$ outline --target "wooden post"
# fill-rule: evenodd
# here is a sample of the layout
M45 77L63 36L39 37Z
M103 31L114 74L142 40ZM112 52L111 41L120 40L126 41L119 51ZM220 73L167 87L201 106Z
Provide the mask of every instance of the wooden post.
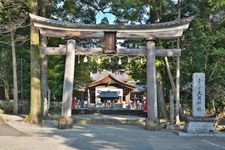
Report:
M41 62L41 109L43 117L44 120L47 116L48 118L48 91L47 74L47 67L48 59L47 54L46 56L41 48L40 52ZM47 15L48 7L51 5L47 5L47 1L45 0L41 0L40 7L40 15L44 17L48 16ZM41 38L41 47L45 47L46 48L48 43L47 38L47 37L42 35Z
M171 71L170 66L168 60L168 59L169 58L165 57L166 68L168 73L169 79L172 89L175 95L176 89L176 87L174 83Z
M47 82L47 65L48 59L47 55L44 54L43 49L41 49L41 77L41 105L43 118L46 118L48 114L48 102L47 95L48 97L47 91L48 87ZM47 47L47 37L41 37L41 47Z
M49 111L51 100L51 90L48 90L48 103L47 108Z
M137 96L135 92L134 99L134 109L137 110L138 110L137 101Z
M174 124L174 91L172 90L170 90L170 123L171 125Z
M180 119L179 115L180 107L180 57L177 57L177 61L176 74L176 125L180 125Z
M177 63L176 78L176 125L180 125L180 118L179 113L181 105L180 104L180 58L178 55L177 59ZM178 11L178 18L177 18L180 22L181 12L181 0L179 0L177 1ZM180 48L180 38L178 38L177 41L177 48Z
M90 105L90 89L87 90L88 100L88 108Z
M146 120L146 129L150 130L154 130L158 125L158 116L157 101L156 76L155 56L155 42L151 39L149 40L148 38L147 43L147 80L147 98L148 112L147 110L148 117Z
M72 128L73 121L71 117L72 105L72 101L73 83L74 77L75 59L75 44L76 44L75 40L68 40L67 43L66 61L65 68L64 80L63 91L62 109L61 115L63 116L59 119L58 125L58 128L63 129L68 128Z
M17 75L17 70L16 55L15 40L14 41L15 35L15 31L12 30L10 33L11 37L11 42L12 52L13 68L13 86L14 90L13 94L14 104L13 112L14 114L18 114L19 105L18 98L18 90Z

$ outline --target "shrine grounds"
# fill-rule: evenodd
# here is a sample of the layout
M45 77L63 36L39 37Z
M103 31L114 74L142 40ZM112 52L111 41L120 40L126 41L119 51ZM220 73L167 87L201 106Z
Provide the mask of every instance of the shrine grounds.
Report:
M172 130L150 131L145 130L142 126L122 125L74 125L72 129L61 130L56 128L56 121L52 120L47 121L41 126L28 124L22 121L22 117L4 114L0 116L4 119L4 122L0 123L0 150L41 150L39 149L48 150L109 150L113 149L114 150L221 150L225 149L225 136L218 137L216 136L178 136L178 134Z

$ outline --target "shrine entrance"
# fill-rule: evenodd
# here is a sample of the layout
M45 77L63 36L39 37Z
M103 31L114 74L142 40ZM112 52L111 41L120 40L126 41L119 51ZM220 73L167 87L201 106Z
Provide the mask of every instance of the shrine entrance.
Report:
M65 69L63 89L62 108L61 116L65 118L71 117L72 97L74 75L75 63L75 55L106 55L129 56L142 56L146 57L147 87L147 98L148 108L147 112L148 116L145 127L150 128L156 124L157 124L158 116L157 103L156 74L155 57L175 57L177 60L176 85L176 105L178 105L180 100L179 95L180 60L181 53L181 49L156 49L155 44L155 40L160 39L177 39L181 37L193 18L188 18L170 22L141 25L104 25L82 24L75 24L49 19L31 14L30 16L34 27L38 28L42 37L60 37L68 40L66 45L61 45L58 47L48 47L42 43L41 52L43 56L42 67L42 72L47 72L47 59L44 59L49 55L66 55ZM141 47L137 49L120 48L116 48L116 39L144 39L146 42L146 47ZM103 48L89 48L79 47L76 43L75 38L90 39L104 39L105 44ZM46 86L46 82L42 82L42 88ZM47 79L42 79L42 81L47 81ZM42 99L46 99L46 97L42 97ZM45 88L41 90L46 90Z

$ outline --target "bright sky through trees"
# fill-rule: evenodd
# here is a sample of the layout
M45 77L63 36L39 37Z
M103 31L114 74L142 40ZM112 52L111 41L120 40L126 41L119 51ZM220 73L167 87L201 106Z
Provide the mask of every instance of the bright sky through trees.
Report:
M116 17L112 14L108 13L105 13L105 14L100 11L99 11L96 16L95 19L96 17L96 24L102 23L101 22L101 21L104 17L108 17L107 18L109 22L109 24L115 24L113 23ZM109 11L107 9L104 11Z
M116 17L116 16L110 13L105 13L105 14L100 11L99 11L96 16L95 19L96 17L96 24L102 23L101 22L101 21L104 17L108 17L107 18L109 22L109 24L115 24L113 23ZM103 11L108 12L109 12L109 9L111 8L108 8ZM173 2L177 3L177 0L173 0Z

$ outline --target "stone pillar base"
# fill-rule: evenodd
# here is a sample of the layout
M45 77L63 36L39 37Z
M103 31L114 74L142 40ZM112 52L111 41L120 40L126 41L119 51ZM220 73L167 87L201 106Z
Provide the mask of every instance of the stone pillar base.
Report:
M214 127L214 123L216 119L215 118L203 117L189 117L186 119L185 128L184 126L184 131L191 134L206 133L213 133L215 131Z
M165 128L169 130L171 130L175 129L175 125L171 124L166 124Z
M61 129L69 129L73 127L73 121L72 117L67 117L61 116L58 121L58 128Z
M159 122L159 120L154 120L147 118L146 117L145 124L145 128L146 130L155 131L160 129Z

